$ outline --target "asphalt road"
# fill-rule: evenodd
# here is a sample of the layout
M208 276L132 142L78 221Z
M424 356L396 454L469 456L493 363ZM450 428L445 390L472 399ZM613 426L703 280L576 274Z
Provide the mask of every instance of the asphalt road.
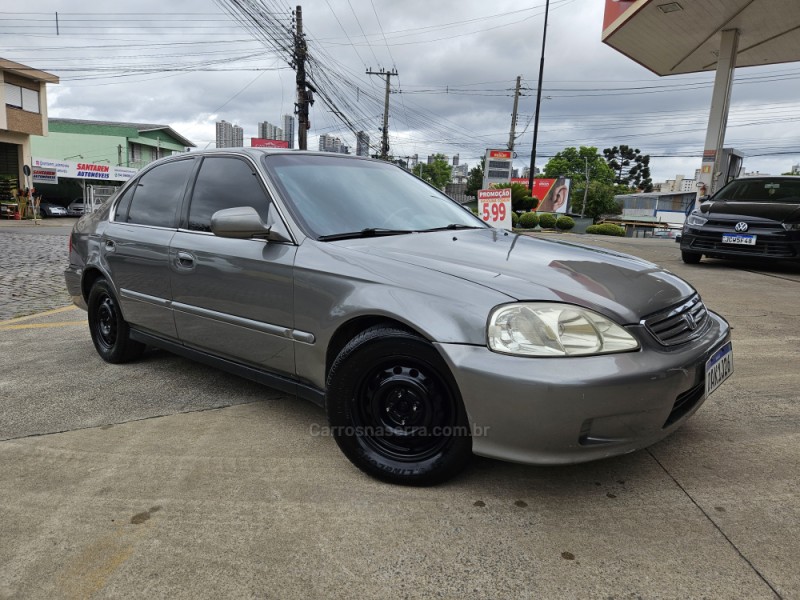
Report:
M67 308L0 323L0 598L220 598L370 598L800 598L800 377L798 373L800 269L705 261L697 266L684 266L672 241L562 235L559 240L589 242L654 260L696 285L707 305L727 317L734 328L735 373L676 434L647 450L622 457L571 467L534 468L478 458L462 477L436 488L412 489L386 485L367 478L345 460L332 439L312 435L326 420L320 409L249 382L158 351L149 352L142 361L126 366L105 365L94 353L82 310Z

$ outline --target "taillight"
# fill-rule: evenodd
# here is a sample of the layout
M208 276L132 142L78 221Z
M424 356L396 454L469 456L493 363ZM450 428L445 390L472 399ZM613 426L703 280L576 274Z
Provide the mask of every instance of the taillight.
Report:
M69 255L71 258L72 248L72 235L71 233L68 237L68 249Z

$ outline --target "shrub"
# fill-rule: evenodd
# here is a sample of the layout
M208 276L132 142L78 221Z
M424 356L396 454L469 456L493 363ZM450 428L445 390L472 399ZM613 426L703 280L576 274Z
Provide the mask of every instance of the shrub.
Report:
M571 230L575 226L575 222L572 218L568 216L563 215L558 217L555 224L557 229L565 231Z
M621 237L625 235L625 229L617 225L609 223L605 223L597 225L592 225L587 228L586 232L590 234L604 235L617 236Z
M535 228L539 223L539 214L532 212L524 212L519 218L519 226L526 229Z
M516 227L518 224L519 220L519 216L516 212L512 211L511 216L512 223L512 227Z
M551 229L555 227L557 219L555 215L548 213L544 213L539 216L539 223L540 227L545 228Z

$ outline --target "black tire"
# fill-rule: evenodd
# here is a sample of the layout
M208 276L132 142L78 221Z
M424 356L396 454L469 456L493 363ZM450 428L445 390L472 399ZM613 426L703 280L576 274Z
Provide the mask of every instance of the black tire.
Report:
M698 264L701 260L703 254L684 251L681 251L681 256L684 263L689 264Z
M93 343L100 357L107 362L115 364L128 362L139 358L145 349L145 345L130 338L130 329L128 323L123 319L119 304L108 282L101 278L93 284L88 299L88 322Z
M440 483L454 476L467 465L472 455L469 424L457 386L447 366L433 346L413 333L388 326L376 326L361 333L349 342L334 361L327 380L326 408L332 434L341 450L353 464L371 476L391 483L422 486Z

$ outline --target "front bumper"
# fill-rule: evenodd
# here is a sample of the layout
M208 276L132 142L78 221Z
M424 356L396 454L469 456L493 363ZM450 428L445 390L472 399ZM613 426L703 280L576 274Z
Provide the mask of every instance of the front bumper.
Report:
M485 347L453 344L436 344L458 383L473 433L473 452L479 455L526 464L565 464L582 462L627 453L650 445L667 436L696 411L705 399L705 363L730 337L729 326L722 317L709 311L711 323L704 336L679 347L668 349L648 340L640 351L589 357L553 358L525 358L496 354ZM647 340L649 335L644 329L638 329L637 338Z
M748 232L756 235L756 244L751 246L722 243L723 234L734 233L732 225L728 228L710 226L701 228L688 228L683 232L680 243L681 250L714 257L733 258L766 258L786 260L800 260L800 235L789 235L779 227L772 231L753 230Z

